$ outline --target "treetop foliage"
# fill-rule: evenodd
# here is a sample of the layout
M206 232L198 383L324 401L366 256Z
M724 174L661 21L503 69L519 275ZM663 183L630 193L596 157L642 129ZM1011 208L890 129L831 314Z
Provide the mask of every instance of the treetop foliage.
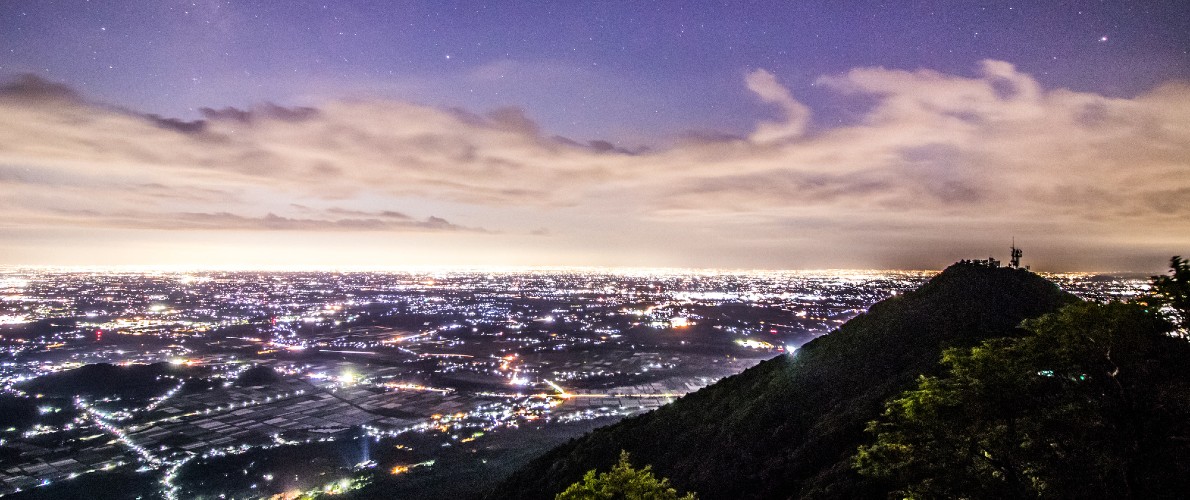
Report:
M1171 335L1172 325L1143 305L1114 302L1108 304L1078 303L1024 324L1028 337L990 339L971 349L947 349L942 357L943 375L921 377L916 387L887 402L882 417L868 424L868 432L875 435L875 443L859 447L854 466L864 475L888 481L889 489L906 498L1133 498L1178 497L1190 488L1190 343Z
M1148 301L1159 308L1167 309L1171 318L1178 326L1178 334L1182 336L1188 336L1190 327L1190 261L1183 259L1179 256L1172 256L1170 263L1171 271L1166 275L1153 276L1151 280L1151 293Z
M658 479L651 471L651 466L646 465L643 469L635 469L631 466L628 452L622 450L617 464L608 472L596 474L596 469L588 470L580 482L575 483L556 496L556 500L697 500L693 492L679 497L677 490L671 487L667 478Z

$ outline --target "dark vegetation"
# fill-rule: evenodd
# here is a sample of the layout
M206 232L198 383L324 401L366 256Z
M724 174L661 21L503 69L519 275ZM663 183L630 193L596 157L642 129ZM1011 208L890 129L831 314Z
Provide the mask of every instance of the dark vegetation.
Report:
M115 471L98 474L87 474L70 481L60 481L47 486L27 489L18 493L4 496L5 500L117 500L132 499L165 500L159 492L160 486L158 475L148 472L138 472L130 471Z
M240 374L236 381L237 385L246 387L255 386L265 386L283 382L283 377L270 367L262 365L256 365Z
M882 497L891 487L887 479L860 475L853 467L852 454L870 438L864 431L867 422L880 415L885 401L914 386L919 375L939 373L938 359L946 347L969 348L994 337L1021 337L1028 333L1018 327L1024 319L1035 318L1078 300L1049 282L1025 270L956 263L918 290L879 303L831 334L808 343L794 355L777 357L654 411L596 431L550 451L514 474L489 494L489 498L549 498L582 479L586 471L611 469L623 449L641 463L651 464L659 475L670 478L677 489L697 492L700 498L774 498L797 497L837 498Z
M76 328L77 320L73 318L53 318L49 319L43 319L27 323L10 325L4 325L0 326L0 334L7 338L17 338L32 339L50 337L54 335L72 331Z
M167 363L158 363L143 365L118 366L106 363L101 363L82 366L75 369L43 376L16 386L29 393L58 397L70 397L74 395L93 397L147 398L159 395L176 385L184 378L198 374L201 369L190 367L175 366Z
M21 397L8 394L0 394L0 430L11 428L22 429L29 427L37 420L38 414L38 407L35 401L28 398Z
M1168 334L1171 324L1137 304L1113 303L1108 304L1080 303L1025 324L1029 337L992 339L973 349L948 349L943 356L944 375L921 378L916 388L887 403L884 416L868 425L876 443L860 448L855 462L861 473L888 480L898 496L919 498L1177 498L1190 491L1190 364L1190 343Z

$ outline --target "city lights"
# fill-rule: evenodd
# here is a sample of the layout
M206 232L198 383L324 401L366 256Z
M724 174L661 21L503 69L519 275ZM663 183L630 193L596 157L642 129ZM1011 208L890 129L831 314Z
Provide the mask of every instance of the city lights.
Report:
M129 471L154 475L162 496L170 500L198 496L266 496L337 495L366 486L370 474L404 476L436 462L372 457L377 448L410 454L406 439L416 439L438 450L481 448L501 433L587 421L609 422L656 408L774 355L795 353L802 344L827 333L878 300L917 286L932 274L921 272L698 273L678 270L618 272L570 269L551 271L472 272L437 270L432 278L418 273L86 272L0 269L0 320L22 318L9 326L48 325L41 335L23 335L12 329L0 336L0 392L29 404L36 418L28 424L3 430L0 443L23 448L21 459L0 474L0 495L30 488L59 488L87 475ZM188 477L219 461L250 455L284 462L293 449L315 446L348 446L368 442L375 446L333 472L335 480L286 477L266 468L244 476L242 484L213 481L202 492ZM1063 286L1091 299L1126 298L1143 287L1141 280L1089 280L1080 275L1055 276ZM41 442L64 442L75 451L65 458Z

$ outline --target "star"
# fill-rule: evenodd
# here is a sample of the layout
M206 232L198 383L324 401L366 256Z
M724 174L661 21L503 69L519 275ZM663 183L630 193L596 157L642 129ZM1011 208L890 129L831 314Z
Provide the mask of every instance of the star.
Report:
M1107 36L1103 36L1099 38L1100 43L1101 42L1106 42L1108 41L1108 37Z

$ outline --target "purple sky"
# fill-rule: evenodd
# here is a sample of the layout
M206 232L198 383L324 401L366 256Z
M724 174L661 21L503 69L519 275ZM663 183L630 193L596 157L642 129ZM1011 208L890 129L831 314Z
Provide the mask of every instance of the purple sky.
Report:
M1169 255L1190 253L1190 109L1190 4L1183 2L502 2L39 2L0 2L0 170L0 264L268 266L595 265L794 268L829 267L938 267L960 258L1000 253L1014 235L1026 249L1026 260L1048 269L1159 270Z

